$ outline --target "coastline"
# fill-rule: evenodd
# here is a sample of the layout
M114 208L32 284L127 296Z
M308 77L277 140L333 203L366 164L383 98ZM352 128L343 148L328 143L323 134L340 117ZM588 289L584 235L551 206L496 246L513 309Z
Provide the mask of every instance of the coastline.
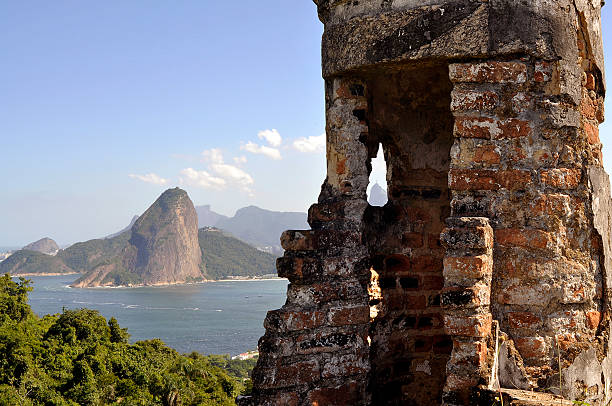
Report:
M11 277L17 277L36 276L61 276L72 275L76 275L81 274L78 272L73 272L69 273L26 273L14 274L10 274Z

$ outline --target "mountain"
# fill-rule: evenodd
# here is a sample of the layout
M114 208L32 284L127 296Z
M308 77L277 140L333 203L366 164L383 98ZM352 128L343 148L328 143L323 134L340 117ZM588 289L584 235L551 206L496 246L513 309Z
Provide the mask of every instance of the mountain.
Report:
M112 234L105 237L103 238L108 239L110 239L119 235L127 231L131 230L132 227L138 218L139 217L138 215L134 215L128 226L117 232Z
M0 263L0 274L6 274L4 273L25 275L32 274L53 274L74 273L75 271L64 263L61 258L30 250L20 250L15 252L5 260Z
M381 187L377 182L371 188L368 200L369 204L373 206L377 206L381 207L385 205L388 200L387 191Z
M294 229L308 229L310 228L307 222L307 214L299 212L279 212L267 210L254 206L249 206L238 210L234 216L230 218L222 219L216 224L216 227L226 231L238 238L258 248L266 249L270 252L277 254L282 252L280 245L280 236L285 230Z
M215 212L212 210L210 205L204 205L200 206L195 207L198 218L198 227L212 227L216 226L219 221L226 220L228 219L228 217Z
M86 263L94 267L74 283L74 287L108 286L125 284L134 285L158 285L180 283L203 280L204 276L201 252L198 240L197 215L194 207L186 192L177 187L166 191L139 217L129 231L104 242L129 237L126 244L117 244L118 255L112 257L115 252L99 256L94 248L93 260L102 259L98 264L92 264L92 257L88 255ZM98 241L97 245L105 246Z
M207 227L199 229L199 242L207 274L211 279L222 279L231 276L259 276L276 273L275 266L275 256L257 249L237 239L217 228L211 227Z
M58 252L60 248L57 243L53 240L49 238L45 237L35 242L29 244L22 248L22 250L36 251L37 252L50 255L54 255Z

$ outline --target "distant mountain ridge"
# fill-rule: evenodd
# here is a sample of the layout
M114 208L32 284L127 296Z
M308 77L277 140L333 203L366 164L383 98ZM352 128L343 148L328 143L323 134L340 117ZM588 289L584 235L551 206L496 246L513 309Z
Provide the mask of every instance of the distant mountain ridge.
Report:
M258 248L274 254L282 254L282 249L280 246L280 236L285 230L296 229L308 229L310 228L307 222L307 214L302 212L281 212L262 209L256 206L250 206L239 209L232 218L213 212L208 205L196 207L196 211L204 213L203 217L199 217L199 226L202 227L210 226L218 228L230 233L234 236Z
M204 268L198 241L197 215L193 204L185 191L177 188L165 191L135 222L129 231L124 232L130 236L127 242L119 246L120 250L115 257L104 256L104 261L73 283L72 287L88 287L112 285L161 285L204 280ZM117 239L124 235L120 234Z
M46 237L39 240L29 244L22 248L22 250L28 250L50 255L55 255L60 249L57 243L51 238Z
M190 282L207 279L219 279L233 276L252 277L275 273L275 256L259 250L219 229L207 227L198 230L194 208L186 193L178 188L167 191L141 216L123 231L105 238L76 243L58 252L55 257L32 251L19 250L0 264L0 273L22 274L79 273L85 274L73 285L77 287L132 285L130 286ZM182 245L188 245L186 252L174 246L182 240ZM197 257L201 258L196 270L191 259ZM186 215L173 216L178 211Z

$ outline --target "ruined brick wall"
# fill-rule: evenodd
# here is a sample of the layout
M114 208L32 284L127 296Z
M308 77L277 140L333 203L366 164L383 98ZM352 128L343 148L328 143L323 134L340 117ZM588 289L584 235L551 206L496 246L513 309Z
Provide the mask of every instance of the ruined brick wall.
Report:
M325 26L323 41L323 72L326 82L327 176L317 203L309 211L310 230L284 232L281 241L286 253L277 263L279 275L290 279L286 305L265 317L266 333L259 342L260 358L253 374L253 395L240 400L244 405L448 405L491 404L490 391L525 389L603 405L611 399L612 363L608 348L612 247L610 236L612 208L608 178L603 169L597 126L603 119L604 81L598 0L535 0L528 2L497 0L360 1L318 0L319 14ZM372 161L381 147L387 163L388 204L371 208L365 198Z

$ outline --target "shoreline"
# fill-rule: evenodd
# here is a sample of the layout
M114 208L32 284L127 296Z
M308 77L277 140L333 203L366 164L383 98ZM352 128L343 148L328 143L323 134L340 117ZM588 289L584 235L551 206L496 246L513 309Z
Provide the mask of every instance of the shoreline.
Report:
M136 285L130 286L126 285L114 286L105 286L75 287L68 285L66 285L72 289L125 289L132 288L155 287L168 287L186 285L194 285L210 283L227 282L246 282L269 281L276 281L287 280L287 278L274 277L258 278L238 277L234 278L214 280L207 280L195 282L180 282L160 284L140 285ZM64 276L79 275L82 273L76 272L70 273L32 273L10 274L11 277L52 276Z
M26 273L14 274L10 274L11 277L16 277L35 276L59 276L74 275L78 275L81 273L77 272L73 272L69 273Z

